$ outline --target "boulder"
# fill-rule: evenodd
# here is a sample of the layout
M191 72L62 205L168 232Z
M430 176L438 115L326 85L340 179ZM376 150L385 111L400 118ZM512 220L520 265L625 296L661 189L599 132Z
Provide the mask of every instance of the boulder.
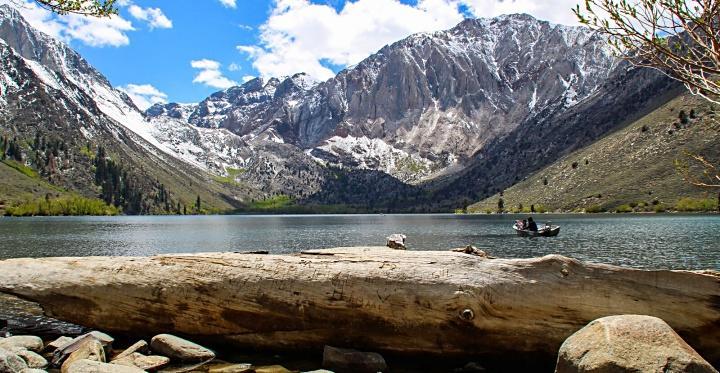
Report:
M89 338L79 345L77 349L68 356L61 366L61 373L66 373L70 372L70 366L75 362L82 360L89 360L104 363L106 360L103 346L101 342L93 338Z
M195 343L170 334L160 334L152 338L150 345L152 350L155 352L183 362L196 361L204 361L213 359L215 356L214 352Z
M208 367L208 373L251 373L256 371L253 368L252 364L236 364L226 363L224 364L218 364Z
M629 372L697 372L718 372L692 348L664 321L655 317L640 315L619 315L600 318L592 322L568 338L562 345L559 352L555 373L587 372L600 373Z
M143 373L144 371L136 367L105 363L92 360L82 359L76 361L69 365L65 371L68 373Z
M323 368L345 372L360 372L374 373L387 370L387 366L385 360L380 354L371 352L364 352L348 349L337 348L329 346L325 346L323 354Z
M39 352L43 350L44 345L42 339L38 337L34 336L13 336L0 340L0 348L10 349L14 347L18 347L23 348L30 351Z
M18 373L24 369L28 368L26 362L15 354L3 348L0 348L0 373Z
M162 368L169 364L170 360L168 357L154 355L148 356L135 352L123 357L112 361L112 364L115 364L129 366L134 366L147 371L154 371Z
M123 351L119 354L115 356L112 360L121 359L130 355L137 352L140 353L147 353L149 350L149 346L145 340L140 340Z

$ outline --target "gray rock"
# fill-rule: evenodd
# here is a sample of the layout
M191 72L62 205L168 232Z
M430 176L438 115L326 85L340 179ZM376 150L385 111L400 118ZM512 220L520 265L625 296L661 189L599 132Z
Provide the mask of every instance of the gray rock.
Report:
M161 334L152 338L150 345L153 351L168 357L182 361L203 361L212 359L216 356L214 352L204 347L192 342L170 334Z
M137 352L140 353L146 353L150 350L147 342L143 340L140 340L126 349L122 352L114 357L112 360L121 359L130 355Z
M140 373L145 371L136 367L105 363L86 359L82 359L74 362L66 369L66 373Z
M104 363L106 360L104 349L101 342L93 338L87 338L78 347L75 351L71 353L63 363L61 367L61 373L68 373L70 370L70 366L74 363L81 360L90 360Z
M27 368L22 370L21 369L20 373L47 373L47 371L43 369L39 369Z
M19 347L36 352L41 352L44 346L42 339L38 337L34 336L13 336L0 340L0 348L10 349L14 347Z
M331 370L374 373L387 370L387 365L384 359L380 354L372 352L362 352L354 350L337 348L329 346L325 346L323 356L323 367Z
M0 348L0 373L18 373L24 369L28 368L26 362L21 358L6 349Z
M162 368L168 365L170 361L168 357L153 355L148 356L135 352L121 358L114 360L110 363L114 364L137 367L147 371L154 371Z
M717 371L694 350L664 321L655 317L639 315L621 315L605 317L595 320L568 338L560 347L555 373L593 372L598 373L635 372L670 372L717 373Z

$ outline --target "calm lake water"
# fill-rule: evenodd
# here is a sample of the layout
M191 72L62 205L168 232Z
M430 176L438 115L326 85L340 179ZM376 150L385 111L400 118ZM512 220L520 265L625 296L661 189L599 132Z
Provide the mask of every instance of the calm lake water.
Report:
M720 215L542 215L535 218L539 222L551 221L561 226L560 236L552 238L524 238L515 236L511 226L520 215L306 215L302 216L203 216L0 218L0 258L27 257L108 255L137 255L142 256L165 253L265 250L275 253L290 253L310 249L365 245L384 245L386 235L402 232L408 236L408 245L411 250L446 250L471 244L479 247L498 257L532 257L555 253L590 261L646 268L695 269L720 269Z

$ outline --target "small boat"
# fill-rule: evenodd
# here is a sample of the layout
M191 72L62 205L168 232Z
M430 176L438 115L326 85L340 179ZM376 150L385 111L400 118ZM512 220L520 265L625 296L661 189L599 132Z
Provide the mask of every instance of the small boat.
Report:
M556 225L545 224L543 227L539 227L537 231L532 231L525 229L520 229L517 223L513 224L513 228L516 232L518 236L529 237L553 237L558 235L560 231L560 227Z

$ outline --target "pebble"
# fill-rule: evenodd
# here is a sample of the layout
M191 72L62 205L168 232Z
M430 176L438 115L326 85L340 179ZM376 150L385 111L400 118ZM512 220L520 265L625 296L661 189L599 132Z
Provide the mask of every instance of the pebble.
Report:
M215 353L204 347L192 342L170 334L161 334L152 338L150 345L153 351L162 355L181 361L203 361L215 358Z

